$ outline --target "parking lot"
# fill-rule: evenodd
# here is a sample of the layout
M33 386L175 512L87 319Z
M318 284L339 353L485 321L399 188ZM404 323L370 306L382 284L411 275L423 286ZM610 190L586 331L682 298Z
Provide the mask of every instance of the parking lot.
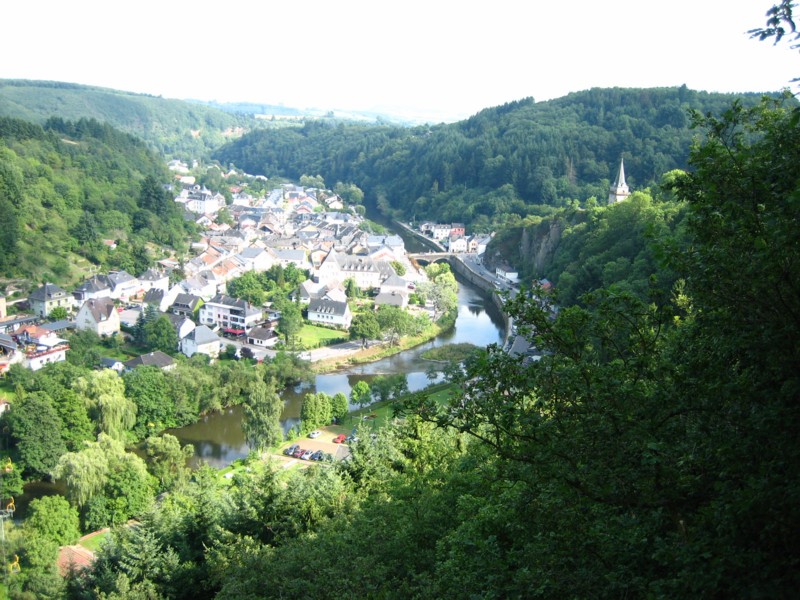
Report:
M327 431L324 429L319 429L322 433L319 438L313 439L306 437L300 438L282 445L279 452L273 456L279 457L286 467L296 464L325 464L324 461L305 461L301 459L284 455L283 452L286 448L295 444L299 445L302 449L314 452L320 450L331 454L336 461L345 459L350 453L348 445L343 443L339 444L332 442L338 433Z

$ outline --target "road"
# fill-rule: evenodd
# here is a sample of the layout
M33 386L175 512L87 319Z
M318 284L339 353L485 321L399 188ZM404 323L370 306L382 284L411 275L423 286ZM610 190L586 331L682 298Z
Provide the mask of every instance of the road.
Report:
M306 351L302 351L298 353L300 357L313 363L325 360L343 358L353 354L362 349L361 340L357 341L350 341ZM272 358L277 354L276 350L263 348L258 346L247 344L242 340L222 338L224 346L230 344L237 348L237 355L244 346L250 349L256 359L263 360L265 357Z

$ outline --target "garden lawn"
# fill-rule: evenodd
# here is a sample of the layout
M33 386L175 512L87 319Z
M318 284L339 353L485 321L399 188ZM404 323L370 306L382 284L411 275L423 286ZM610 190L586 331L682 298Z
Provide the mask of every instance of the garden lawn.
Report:
M100 548L105 539L107 539L110 534L109 530L104 532L95 534L85 538L78 543L85 548L91 551L96 553Z
M8 379L0 380L0 400L13 401L16 396L15 392L12 388Z
M346 332L317 326L313 325L305 324L299 333L298 337L303 348L307 349L311 349L335 343L344 342L348 340L348 336Z

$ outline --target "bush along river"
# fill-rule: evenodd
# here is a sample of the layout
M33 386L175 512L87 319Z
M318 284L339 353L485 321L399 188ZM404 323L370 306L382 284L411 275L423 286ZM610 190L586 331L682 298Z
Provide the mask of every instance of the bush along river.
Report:
M421 354L431 348L454 343L469 343L482 347L503 342L504 324L502 316L485 292L459 279L458 312L454 327L430 341L395 355L370 363L353 366L335 373L316 375L314 382L284 390L281 395L285 402L281 420L285 432L298 425L302 401L307 393L323 392L330 395L342 392L349 398L351 388L361 379L369 383L378 375L405 373L410 392L420 390L432 383L426 372L432 363L421 358ZM241 426L243 411L241 405L206 415L194 424L166 431L178 438L182 444L191 444L196 452L190 462L194 467L204 461L212 467L220 468L248 456L250 449L245 441Z

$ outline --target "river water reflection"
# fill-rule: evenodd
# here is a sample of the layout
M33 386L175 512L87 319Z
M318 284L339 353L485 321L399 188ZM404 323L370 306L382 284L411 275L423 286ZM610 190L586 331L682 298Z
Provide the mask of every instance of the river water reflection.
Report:
M474 286L459 280L459 311L454 328L431 341L396 355L371 363L352 367L340 372L315 376L315 382L285 390L281 395L285 402L284 410L281 418L285 432L298 423L302 399L309 392L324 392L331 395L341 392L349 397L351 388L360 380L370 381L377 375L406 373L409 390L417 391L432 383L425 372L431 364L420 357L421 353L430 348L452 343L468 342L481 347L503 342L504 326L502 316L488 296ZM185 427L168 431L184 444L191 443L196 453L191 461L194 467L204 461L215 468L223 467L238 459L246 457L250 450L245 441L241 427L242 407L238 406L217 413L209 414L196 423Z

